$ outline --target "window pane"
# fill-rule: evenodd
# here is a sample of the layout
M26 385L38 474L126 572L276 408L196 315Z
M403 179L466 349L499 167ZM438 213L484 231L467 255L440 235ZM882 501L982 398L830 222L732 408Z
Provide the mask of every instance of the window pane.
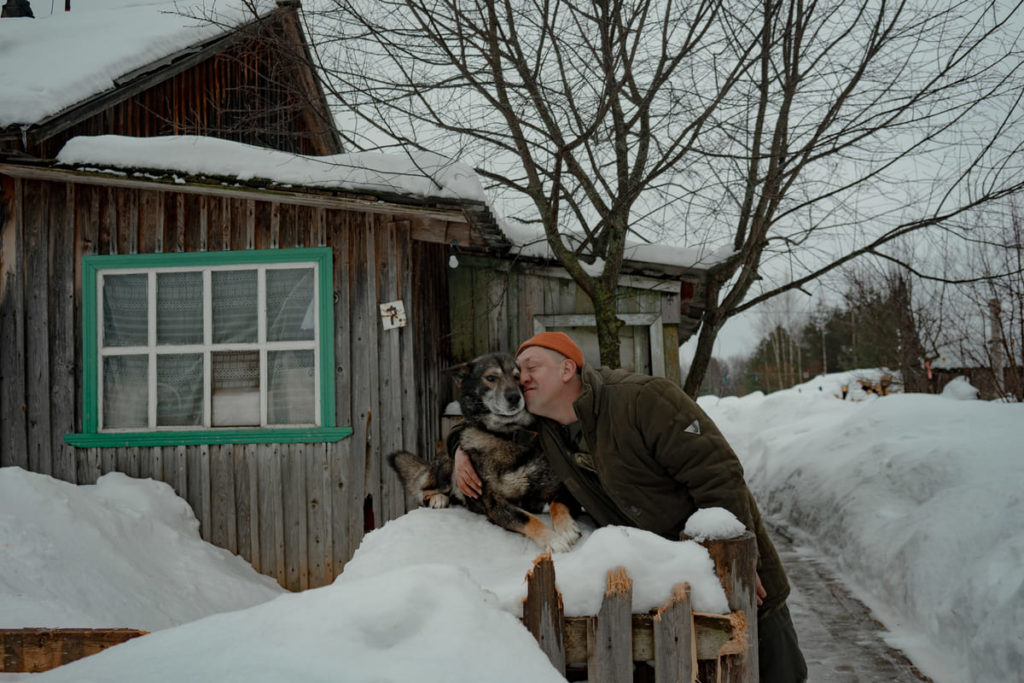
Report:
M314 370L314 352L310 350L268 352L268 423L273 424L311 424L315 422L314 401L315 397Z
M103 363L103 424L105 428L148 427L148 355L143 355L105 356Z
M157 273L157 344L203 344L203 280L201 272L181 272L179 273Z
M157 426L201 426L203 418L203 354L162 354L157 356Z
M148 313L147 274L141 274L107 275L103 276L103 345L108 346L148 345Z
M213 343L252 343L258 341L257 326L257 273L254 269L241 271L213 271L212 276Z
M267 340L274 341L314 340L314 268L300 269L267 269L266 274Z
M260 396L259 392L260 372L258 351L231 351L212 353L212 426L251 426L260 424Z

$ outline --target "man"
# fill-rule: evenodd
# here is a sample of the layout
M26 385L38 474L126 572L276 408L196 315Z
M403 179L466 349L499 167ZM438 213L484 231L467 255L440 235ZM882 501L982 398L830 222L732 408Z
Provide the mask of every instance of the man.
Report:
M516 355L527 409L539 418L539 440L554 470L587 513L600 525L616 524L642 528L676 541L690 516L699 508L722 507L729 510L755 534L758 548L757 583L760 681L767 683L805 682L806 668L785 601L789 591L788 580L744 480L741 464L715 425L678 385L665 379L586 365L579 347L564 333L542 332L522 343ZM456 481L467 496L479 495L480 483L465 454L456 452Z

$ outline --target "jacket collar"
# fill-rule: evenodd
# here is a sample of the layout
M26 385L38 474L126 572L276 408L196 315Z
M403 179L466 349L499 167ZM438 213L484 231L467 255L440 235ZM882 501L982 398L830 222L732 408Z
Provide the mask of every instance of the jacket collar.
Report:
M576 415L583 422L585 427L592 425L595 419L600 397L603 390L604 380L600 372L591 365L584 365L581 375L582 381L582 391L573 404Z

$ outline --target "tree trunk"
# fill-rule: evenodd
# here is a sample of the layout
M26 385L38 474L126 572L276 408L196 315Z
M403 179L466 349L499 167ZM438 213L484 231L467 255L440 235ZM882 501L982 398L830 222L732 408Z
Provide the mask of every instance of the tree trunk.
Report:
M705 320L700 329L697 347L686 378L683 388L686 393L693 398L697 397L711 361L713 348L717 335L718 327Z
M594 306L601 365L611 368L620 368L620 346L619 331L623 324L616 315L616 301L614 292L607 292L599 288L592 300Z

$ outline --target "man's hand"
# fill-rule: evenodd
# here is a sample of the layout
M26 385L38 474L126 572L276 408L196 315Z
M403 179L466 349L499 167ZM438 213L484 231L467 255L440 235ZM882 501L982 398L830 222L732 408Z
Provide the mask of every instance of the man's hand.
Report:
M477 474L468 456L462 448L458 447L455 452L454 469L456 482L461 492L466 496L470 498L478 498L482 491L482 483Z
M759 574L755 574L756 580L756 601L758 606L762 606L763 599L767 597L767 593L762 584Z

